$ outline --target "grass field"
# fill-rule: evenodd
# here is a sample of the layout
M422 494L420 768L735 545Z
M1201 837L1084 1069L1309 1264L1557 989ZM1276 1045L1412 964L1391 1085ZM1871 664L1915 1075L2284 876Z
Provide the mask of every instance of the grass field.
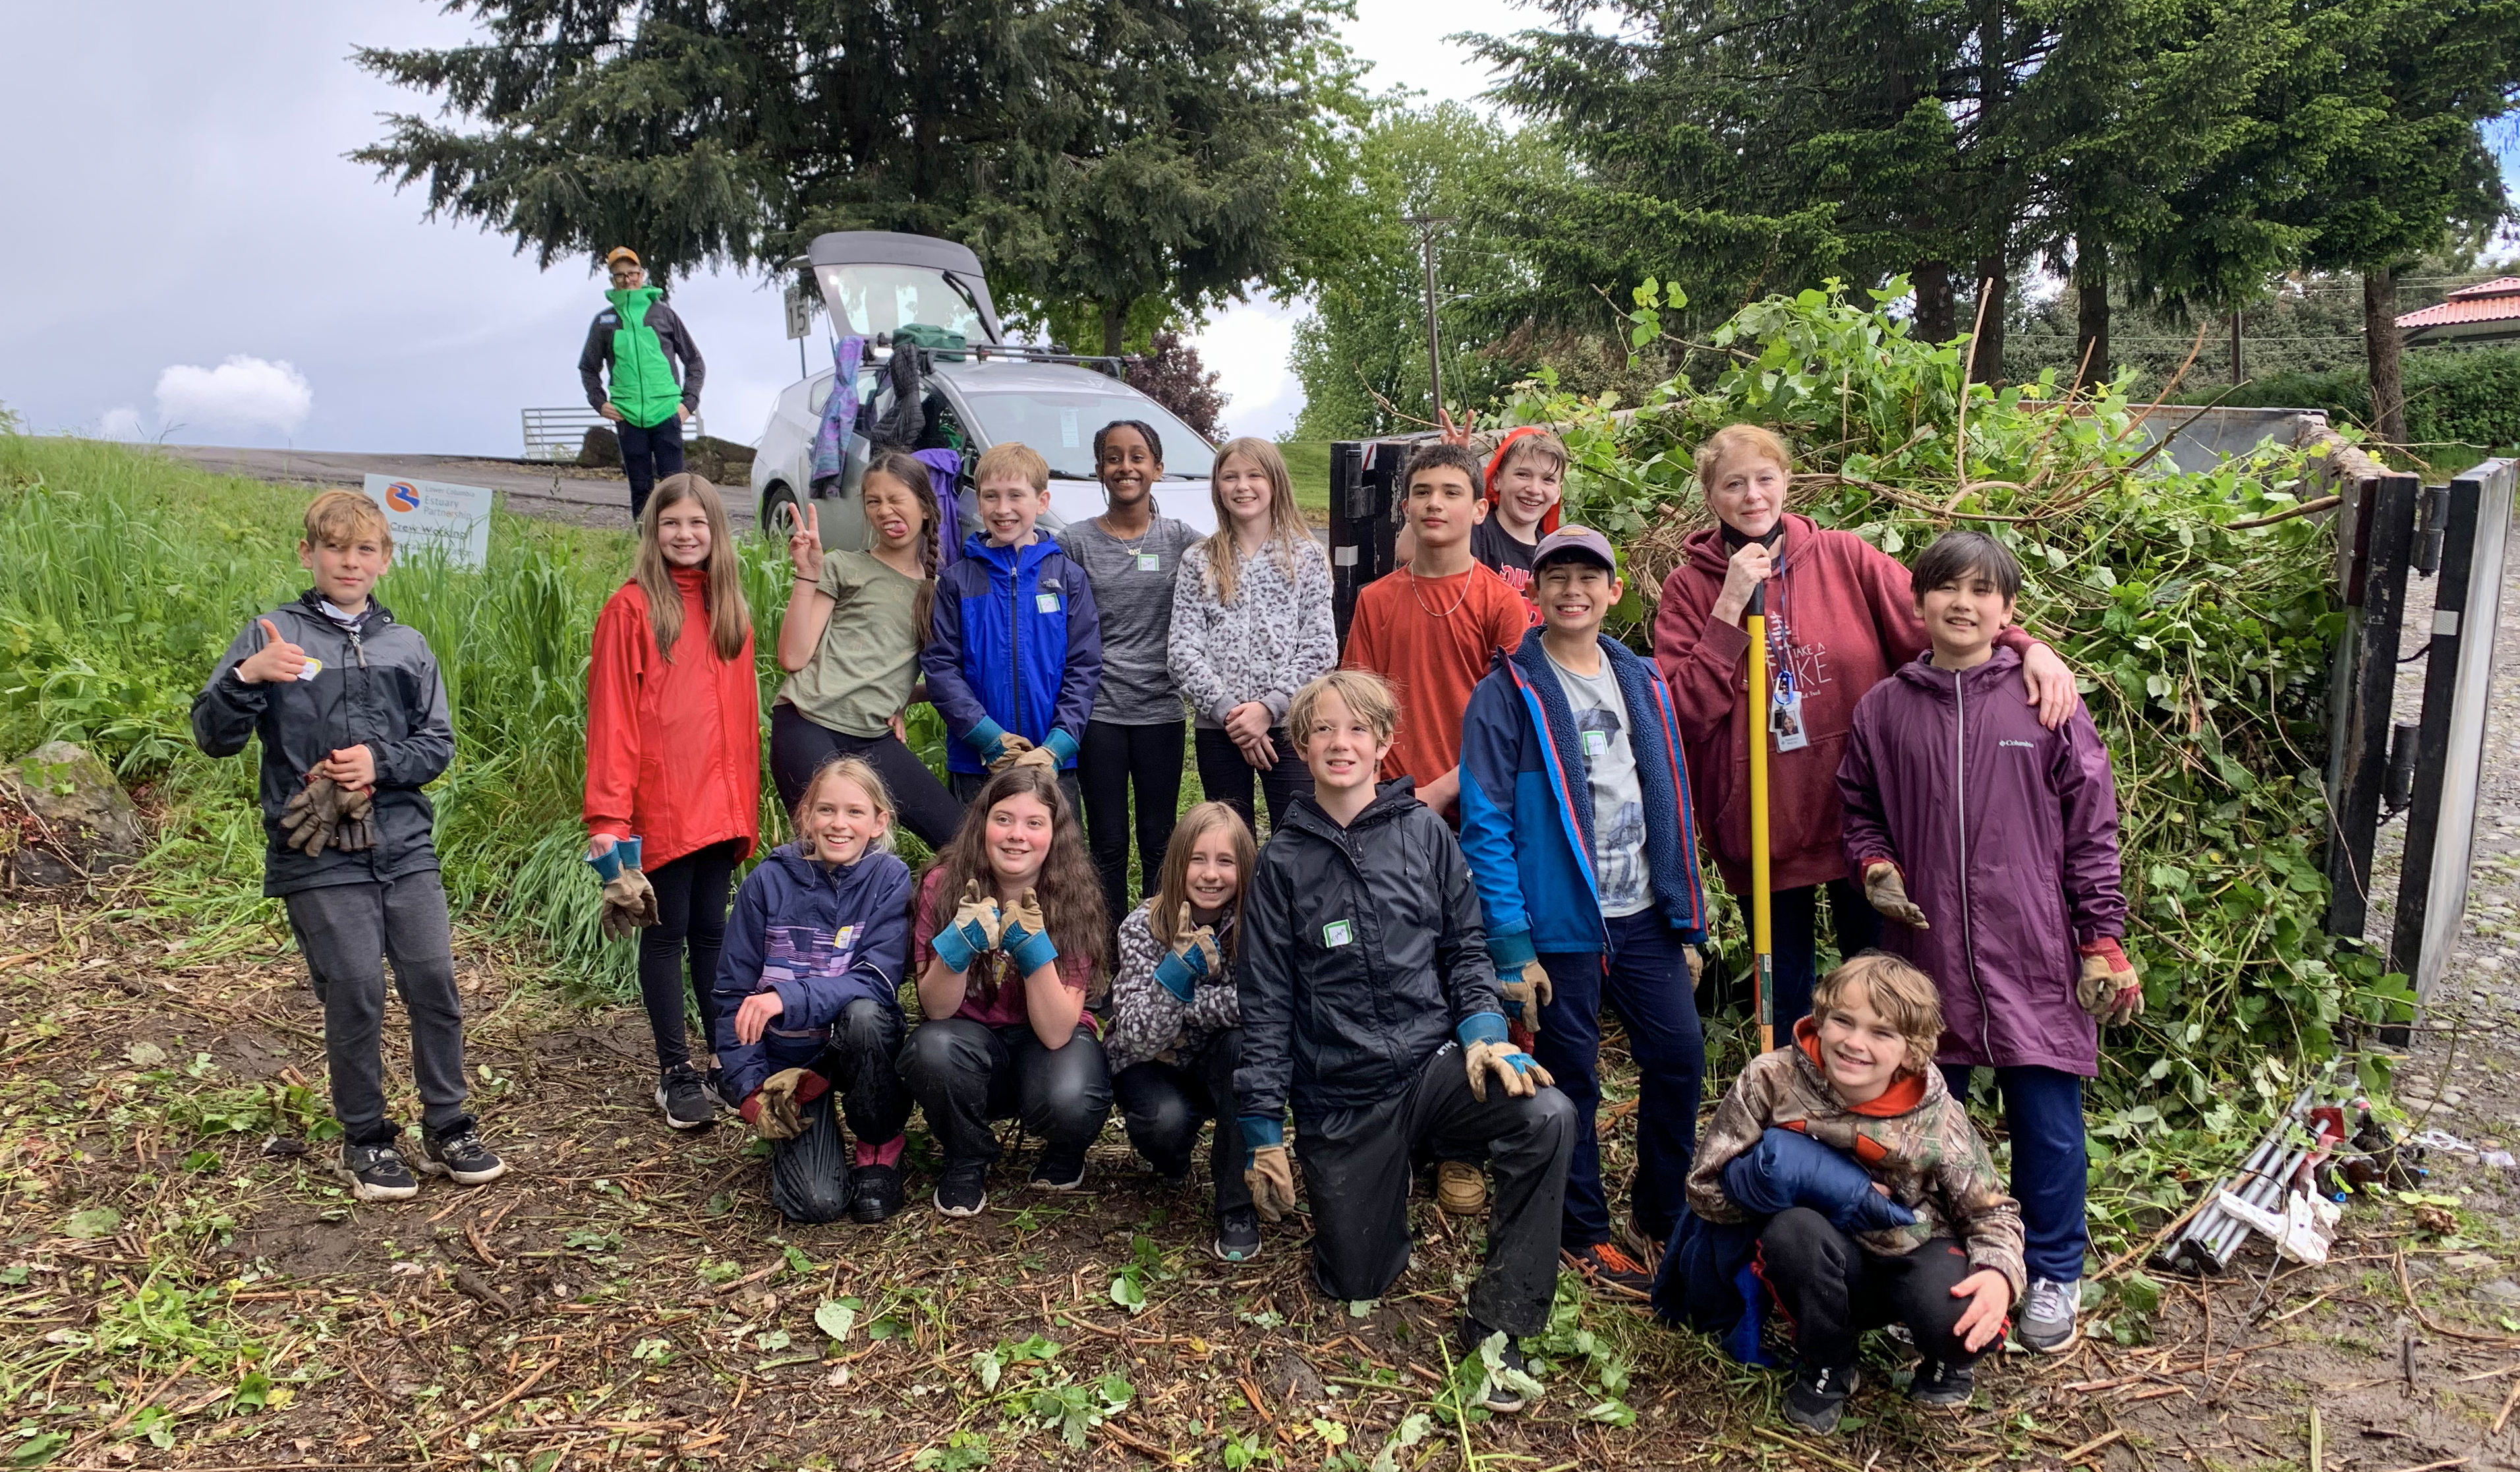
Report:
M1328 520L1329 441L1280 441L1279 447L1286 463L1297 500L1308 520L1318 527L1328 527Z

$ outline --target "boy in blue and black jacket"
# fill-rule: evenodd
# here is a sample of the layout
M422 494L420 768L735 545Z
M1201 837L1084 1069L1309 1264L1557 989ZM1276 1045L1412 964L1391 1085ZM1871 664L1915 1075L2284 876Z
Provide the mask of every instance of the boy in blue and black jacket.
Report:
M991 772L1015 760L1055 768L1071 805L1080 804L1074 759L1101 681L1102 658L1098 617L1086 573L1035 525L1050 505L1048 464L1036 450L1011 441L985 450L973 471L981 528L964 543L964 556L938 575L929 637L921 659L927 695L947 727L949 782L958 800L971 802Z
M1486 914L1486 943L1509 1016L1536 1035L1532 1050L1575 1107L1580 1128L1567 1182L1561 1245L1567 1261L1599 1289L1642 1299L1652 1287L1647 1264L1613 1241L1596 1137L1600 1005L1606 997L1624 1019L1641 1081L1638 1164L1631 1194L1632 1226L1642 1243L1663 1243L1678 1218L1690 1166L1705 1059L1692 984L1706 922L1687 779L1672 701L1653 665L1599 631L1623 590L1607 539L1592 529L1568 526L1544 538L1535 551L1532 587L1544 623L1496 662L1470 697L1463 727L1461 840Z

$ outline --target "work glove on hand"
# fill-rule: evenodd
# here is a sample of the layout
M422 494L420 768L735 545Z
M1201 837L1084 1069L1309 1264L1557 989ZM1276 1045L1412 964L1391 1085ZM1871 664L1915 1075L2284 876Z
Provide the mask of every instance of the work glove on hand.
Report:
M1011 759L1010 766L1036 766L1046 771L1056 773L1058 767L1058 759L1056 753L1047 746L1029 746Z
M354 795L326 776L312 776L286 804L281 821L288 846L311 858L332 843Z
M333 841L334 847L344 851L361 852L373 850L376 843L373 821L374 793L367 789L349 790Z
M1014 904L1004 911L1004 925L999 938L999 946L1013 961L1017 978L1027 977L1043 966L1055 964L1059 954L1046 931L1046 924L1035 890L1027 888Z
M611 849L601 854L590 854L586 861L604 881L601 926L608 939L618 939L658 923L657 901L652 888L640 866L642 840L635 836L618 840Z
M988 760L988 768L993 773L1004 771L1036 749L1027 738L1012 732L1006 732L999 738L998 755Z
M1513 971L1499 973L1500 989L1506 1017L1521 1024L1535 1036L1540 1030L1539 1010L1553 1001L1553 989L1550 978L1537 960L1524 963Z
M1192 906L1185 900L1179 907L1178 937L1171 950L1157 963L1153 979L1182 1004L1192 1003L1196 984L1222 971L1222 962L1211 926L1193 926Z
M994 897L983 895L977 880L968 882L952 920L930 940L935 954L952 972L968 972L979 954L998 947L1003 922L1000 908Z
M1917 930L1930 929L1924 913L1908 897L1899 868L1895 864L1885 861L1874 861L1864 872L1864 888L1867 899L1882 915Z
M2144 1012L2145 1001L2138 974L2116 939L2105 937L2079 947L2081 970L2076 992L2078 1004L2090 1015L2107 1025L2120 1025Z
M1467 1079L1475 1100L1485 1103L1489 1077L1494 1076L1508 1097L1531 1097L1540 1086L1553 1086L1553 1078L1527 1053L1511 1046L1508 1039L1506 1022L1500 1013L1474 1013L1456 1027L1456 1035L1462 1046Z
M805 1068L791 1068L771 1075L740 1107L740 1116L766 1139L790 1139L801 1133L804 1127L801 1110L828 1091L830 1081L821 1074Z
M1244 1173L1246 1185L1252 1197L1254 1208L1266 1221L1277 1222L1296 1208L1293 1179L1281 1121L1248 1116L1240 1118L1239 1125L1246 1146Z

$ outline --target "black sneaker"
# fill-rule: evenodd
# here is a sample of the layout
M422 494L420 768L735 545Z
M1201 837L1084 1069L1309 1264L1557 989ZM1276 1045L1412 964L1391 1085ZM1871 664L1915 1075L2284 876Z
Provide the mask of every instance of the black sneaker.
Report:
M1082 1148L1064 1148L1053 1146L1045 1148L1030 1176L1029 1183L1033 1188L1060 1192L1071 1192L1082 1188L1086 1173L1085 1152Z
M1211 1248L1217 1258L1228 1263L1247 1263L1261 1253L1262 1241L1257 1211L1249 1206L1220 1212L1218 1232Z
M709 1101L722 1111L733 1110L739 1106L726 1098L724 1086L725 1072L722 1067L713 1063L702 1074L702 1088Z
M712 1101L701 1075L688 1062L674 1066L663 1073L653 1094L654 1101L663 1112L669 1127L677 1130L690 1130L713 1125L717 1117L717 1107Z
M959 1218L977 1215L986 1204L985 1181L989 1162L977 1160L947 1161L934 1193L933 1202L936 1210L944 1216Z
M506 1163L484 1144L474 1124L469 1122L443 1134L430 1133L424 1136L421 1170L447 1177L460 1185L477 1185L502 1177L509 1169Z
M1920 1404L1942 1407L1964 1406L1973 1395L1973 1369L1967 1365L1955 1365L1927 1358L1917 1366L1909 1392L1912 1399Z
M851 1218L858 1222L868 1224L880 1223L899 1212L903 1204L901 1175L897 1167L878 1163L854 1167L852 1174Z
M1783 1412L1788 1423L1817 1434L1833 1434L1850 1396L1861 1380L1857 1372L1851 1368L1822 1366L1815 1369L1807 1366L1798 1370L1784 1400Z
M336 1172L349 1181L354 1197L360 1201L375 1202L408 1199L418 1194L418 1184L394 1144L388 1142L369 1145L345 1144Z
M1490 1379L1481 1404L1493 1413L1509 1414L1521 1411L1528 1403L1523 1392ZM1459 1325L1457 1341L1460 1352L1467 1359L1483 1358L1482 1347L1488 1339L1500 1333L1465 1314ZM1528 1376L1528 1365L1513 1337L1508 1334L1500 1347L1500 1359L1506 1370Z
M1654 1278L1653 1273L1618 1244L1605 1242L1561 1250L1562 1261L1578 1272L1595 1291L1605 1296L1641 1301L1650 1299Z

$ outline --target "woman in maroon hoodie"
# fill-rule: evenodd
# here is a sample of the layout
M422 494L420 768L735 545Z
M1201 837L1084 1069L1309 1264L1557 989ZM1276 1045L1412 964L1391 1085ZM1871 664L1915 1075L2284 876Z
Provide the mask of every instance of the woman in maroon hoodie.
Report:
M1753 704L1747 692L1746 606L1753 590L1765 585L1771 689L1756 705L1771 743L1769 788L1775 1035L1784 1039L1809 1007L1816 963L1819 894L1825 887L1840 955L1869 947L1877 940L1877 916L1845 865L1836 776L1855 705L1874 684L1929 647L1906 568L1868 542L1783 510L1793 472L1784 440L1762 427L1738 423L1717 432L1696 450L1696 476L1719 524L1688 538L1686 558L1663 584L1654 628L1654 657L1673 692L1701 834L1711 839L1726 886L1746 905L1750 885L1748 759ZM2042 725L2056 728L2079 705L2072 675L2057 655L2017 628L2006 628L1998 644L2016 653Z

